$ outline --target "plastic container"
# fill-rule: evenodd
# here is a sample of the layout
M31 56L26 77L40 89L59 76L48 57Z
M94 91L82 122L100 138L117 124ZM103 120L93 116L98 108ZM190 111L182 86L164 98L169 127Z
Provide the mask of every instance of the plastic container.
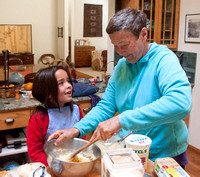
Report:
M128 177L132 177L134 173L134 177L143 177L144 175L144 168L138 155L130 148L121 148L123 149L109 150L104 153L101 163L101 177L120 177L124 176Z
M112 136L111 138L105 141L97 141L95 144L101 149L102 157L106 151L109 150L113 150L121 148L124 148L125 146L125 141L118 142L116 142L122 138L117 134L117 135Z
M147 168L147 164L149 153L149 149L152 142L152 140L148 137L143 135L137 134L133 134L129 136L125 139L126 147L128 148L132 148L135 152L141 159L143 166L144 164L145 169Z

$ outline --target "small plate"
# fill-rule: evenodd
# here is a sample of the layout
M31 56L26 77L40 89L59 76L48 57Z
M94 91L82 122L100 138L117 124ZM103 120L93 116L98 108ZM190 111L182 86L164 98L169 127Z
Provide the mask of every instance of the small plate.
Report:
M27 91L23 89L19 90L19 92L27 95L32 94L32 91Z
M32 91L21 91L22 94L23 92L22 97L25 98L33 98L32 93Z

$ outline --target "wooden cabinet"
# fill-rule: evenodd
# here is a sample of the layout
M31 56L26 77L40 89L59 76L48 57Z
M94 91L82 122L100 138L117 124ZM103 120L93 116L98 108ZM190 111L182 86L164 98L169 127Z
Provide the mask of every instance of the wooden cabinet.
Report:
M179 22L180 4L180 0L121 0L120 2L120 6L118 5L121 9L129 7L141 10L145 12L147 16L148 40L151 44L151 42L155 42L159 44L164 44L168 46L171 50L177 50L178 46L178 40Z
M30 53L26 53L22 54L22 56L23 64L34 64L34 54Z
M86 100L82 101L79 101L76 103L80 108L83 114L84 117L87 113L83 110L90 110L91 108L91 100Z
M91 51L95 50L95 47L93 46L75 46L75 67L91 67Z
M1 120L0 118L0 122L1 128L0 126L0 131L5 130L20 128L26 127L28 124L29 118L31 117L33 108L31 110L31 108L29 109L24 109L9 111L4 111L0 112Z
M17 58L21 59L23 63L21 64L33 64L34 62L34 54L30 53L17 53L13 54L9 54L9 57L10 59ZM0 54L0 66L4 66L4 55L2 54ZM11 62L10 60L10 65L18 65L19 63L12 60Z
M0 135L2 139L0 140L4 139L5 133L6 132L12 129L22 128L27 127L31 115L32 115L34 108L28 108L24 109L20 109L4 111L0 111L0 132L1 134ZM16 148L18 149L4 147L1 149L2 151L0 154L0 158L5 156L17 154L22 153L26 153L27 151L27 146L21 146L21 148Z
M0 132L6 132L10 130L19 128L23 128L27 127L29 120L35 109L36 108L32 107L30 108L16 109L14 110L0 111ZM20 153L26 153L27 151L27 146L22 146L22 147L17 149L13 148L9 148L5 147L3 148L1 153L0 154L0 158L8 155L12 155ZM89 100L80 101L76 101L75 103L80 106L81 109L83 113L83 116L85 116L83 109L91 109L91 100L87 99ZM92 135L92 133L88 133L90 134L86 135L86 139L89 140ZM1 137L1 133L0 135Z
M87 111L91 110L91 100L85 100L83 101L79 101L76 103L80 108L83 114L84 117L87 113L86 112L86 111L83 110L87 110ZM86 140L89 140L91 138L92 134L92 132L86 135Z

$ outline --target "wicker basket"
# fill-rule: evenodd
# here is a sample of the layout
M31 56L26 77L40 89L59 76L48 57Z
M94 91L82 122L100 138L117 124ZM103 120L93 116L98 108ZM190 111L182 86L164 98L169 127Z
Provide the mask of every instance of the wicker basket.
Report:
M15 82L12 82L7 85L13 84L15 86L11 87L5 87L5 81L0 81L0 98L10 98L15 97L15 92L16 88L20 86L20 84Z

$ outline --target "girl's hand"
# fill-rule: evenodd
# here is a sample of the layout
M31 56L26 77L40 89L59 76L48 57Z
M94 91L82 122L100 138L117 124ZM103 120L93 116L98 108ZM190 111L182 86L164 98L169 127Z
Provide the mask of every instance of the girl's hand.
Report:
M57 139L55 142L55 144L56 146L60 144L63 140L70 139L74 138L79 136L80 133L78 129L74 128L70 128L70 129L57 130L52 134L50 135L47 141L51 140L52 139Z
M104 141L107 141L105 140L109 139L122 128L120 122L119 124L118 116L116 116L112 118L107 120L100 123L99 124L97 128L94 132L90 140L88 141L91 142L92 142L97 139Z

